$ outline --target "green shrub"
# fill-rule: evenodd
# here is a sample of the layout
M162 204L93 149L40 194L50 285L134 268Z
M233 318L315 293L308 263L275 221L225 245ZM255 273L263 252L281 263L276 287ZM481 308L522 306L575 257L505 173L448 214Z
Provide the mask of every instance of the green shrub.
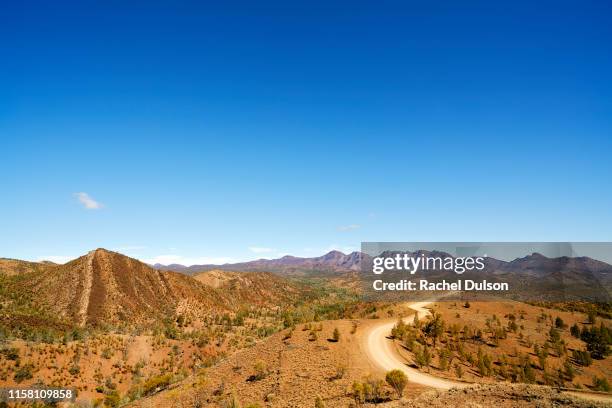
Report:
M395 390L398 395L398 398L401 398L408 381L408 379L404 372L399 370L395 369L390 371L386 374L385 381Z
M17 348L6 348L1 350L0 349L0 354L4 355L8 360L10 360L14 361L18 359L19 359L19 349Z
M334 342L338 342L340 339L340 333L338 329L339 328L335 328L333 332L332 339Z
M172 378L172 374L166 374L164 375L150 377L143 385L143 390L142 394L145 396L150 395L154 393L158 390L164 389L170 385Z
M576 322L570 329L570 332L573 337L580 338L580 334L581 332L579 327Z
M113 358L111 357L115 354L114 353L110 347L106 347L102 352L101 355L103 358L108 359Z
M573 350L572 355L577 364L584 366L588 366L592 364L592 359L590 354L588 351L578 350Z
M610 386L606 378L604 377L601 378L597 377L593 377L593 389L597 391L610 392L611 390Z
M462 378L463 374L463 370L461 364L457 363L455 365L455 373L458 378Z
M267 376L269 372L267 364L263 361L262 360L258 360L255 364L254 368L255 370L255 374L253 377L254 380L259 380L263 379Z
M106 396L104 400L104 405L113 408L119 407L121 403L121 398L119 394L116 390L114 390L109 393Z
M561 329L563 329L567 327L562 318L560 317L556 317L555 322L555 327Z
M34 368L32 364L27 364L22 366L17 369L14 375L14 380L18 383L33 378L33 370Z
M352 394L354 399L357 404L360 404L365 402L365 392L364 387L362 383L357 381L354 381L352 385Z

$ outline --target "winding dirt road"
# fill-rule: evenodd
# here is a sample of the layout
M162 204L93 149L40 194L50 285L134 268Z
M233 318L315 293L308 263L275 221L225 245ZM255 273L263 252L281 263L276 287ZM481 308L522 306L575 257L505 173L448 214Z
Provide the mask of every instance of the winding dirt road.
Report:
M370 360L385 371L396 369L403 371L408 377L411 382L440 389L449 389L454 387L459 388L469 386L469 384L440 378L422 372L407 365L399 355L396 349L394 342L388 337L396 321L382 323L378 325L374 325L368 329L364 335L365 343L365 350ZM414 310L418 315L420 319L425 317L429 312L425 307L431 302L420 302L408 305L408 307ZM412 324L412 319L405 319L406 324Z
M363 344L363 348L370 361L385 371L396 369L403 371L408 377L409 381L415 383L433 388L445 390L453 388L465 388L473 385L473 384L445 379L424 373L407 365L405 361L399 354L393 340L389 338L392 329L397 321L381 321L380 323L372 325L364 330L362 338ZM598 393L581 392L573 391L564 391L563 393L577 397L600 402L612 403L612 396ZM430 313L425 307L432 302L419 302L406 305L416 312L421 320ZM413 318L403 320L407 324L412 324Z

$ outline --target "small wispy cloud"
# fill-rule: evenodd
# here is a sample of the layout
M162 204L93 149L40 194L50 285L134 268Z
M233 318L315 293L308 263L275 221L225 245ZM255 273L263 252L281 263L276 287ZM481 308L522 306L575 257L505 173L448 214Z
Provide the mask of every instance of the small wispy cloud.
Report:
M346 232L347 231L352 231L360 228L362 226L358 224L350 224L348 225L340 226L338 227L338 231Z
M252 247L248 247L248 250L254 253L258 254L275 252L276 250L277 249L266 247L250 246Z
M93 210L97 210L103 208L103 204L93 199L88 193L82 192L77 192L79 193L74 193L74 195L77 199L86 209Z

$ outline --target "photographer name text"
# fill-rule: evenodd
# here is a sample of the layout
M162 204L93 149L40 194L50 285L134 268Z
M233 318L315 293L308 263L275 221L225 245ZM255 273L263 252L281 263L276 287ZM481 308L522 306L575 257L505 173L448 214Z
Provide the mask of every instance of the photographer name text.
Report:
M403 279L395 282L386 282L382 280L375 280L373 283L374 290L379 291L509 291L509 283L494 282L467 280L458 280L453 282L449 282L445 280L437 282L431 282L425 279L420 279L415 281Z

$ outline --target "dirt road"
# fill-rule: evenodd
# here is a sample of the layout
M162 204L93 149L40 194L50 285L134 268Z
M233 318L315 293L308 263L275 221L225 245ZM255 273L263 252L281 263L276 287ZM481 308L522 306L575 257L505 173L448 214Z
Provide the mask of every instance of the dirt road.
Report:
M445 390L453 388L463 388L471 386L472 384L440 378L420 371L407 365L405 361L399 354L394 343L389 337L396 320L384 320L365 328L362 337L362 346L369 360L384 371L398 369L404 372L408 377L409 381L422 385ZM565 391L563 394L569 395L590 400L608 403L612 403L612 396L604 394L587 392ZM416 312L421 319L427 316L430 311L424 308L432 302L419 302L406 305ZM412 318L403 320L408 324L412 324Z
M398 354L395 348L395 344L388 337L396 321L386 321L376 325L372 325L364 334L364 348L370 360L385 371L396 369L403 371L408 377L411 382L440 389L449 389L454 387L458 388L468 386L469 384L440 378L427 374L408 366ZM408 305L419 315L419 318L424 318L429 312L425 307L431 302L421 302ZM412 324L412 319L405 319L406 324Z

